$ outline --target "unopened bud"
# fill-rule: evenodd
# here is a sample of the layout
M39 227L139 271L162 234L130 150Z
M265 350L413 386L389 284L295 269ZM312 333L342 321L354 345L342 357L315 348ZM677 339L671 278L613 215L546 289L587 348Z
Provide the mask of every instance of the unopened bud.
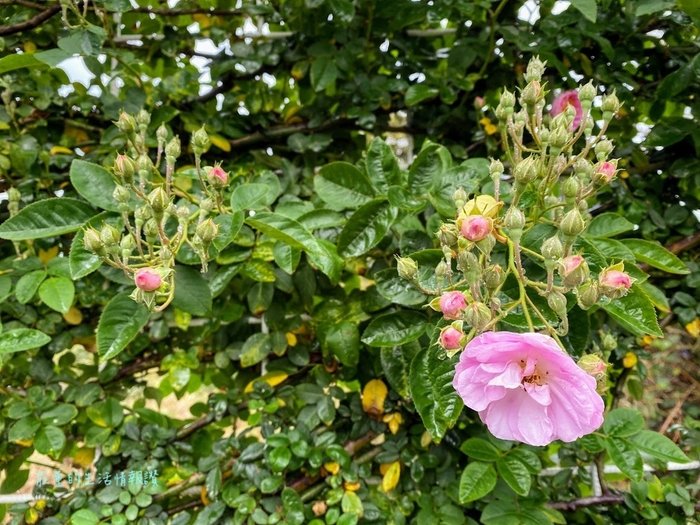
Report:
M130 198L130 191L126 187L121 185L116 185L112 195L114 200L118 203L127 203Z
M175 214L180 221L184 221L188 220L190 215L190 211L188 207L184 205L181 205L176 208Z
M103 246L109 250L118 246L121 240L121 233L116 227L106 224L100 229L100 240Z
M100 237L100 233L96 230L92 228L87 228L84 233L83 241L84 247L89 251L102 256L105 252L104 247Z
M164 144L167 139L168 133L167 127L166 127L164 123L157 128L156 134L157 140L160 144Z
M397 270L400 277L407 280L411 281L415 279L417 275L418 270L418 266L415 260L414 260L409 257L397 257Z
M607 95L603 96L601 108L603 113L603 119L607 121L611 120L614 115L618 111L620 107L620 102L613 89L613 92Z
M165 150L166 156L171 158L173 163L176 158L180 156L181 152L181 149L179 137L175 136L166 144Z
M135 120L138 125L140 131L145 132L151 120L151 115L145 110L143 109L138 112Z
M159 234L159 230L158 223L155 219L151 218L144 223L143 230L145 235L149 241L155 240Z
M448 277L451 271L446 262L444 260L439 262L435 269L435 274L438 279L444 279Z
M576 291L577 295L577 301L580 308L586 310L597 304L599 299L599 295L597 283L594 281L588 281L579 286Z
M571 288L575 287L583 283L588 279L589 273L588 265L582 255L571 255L561 260L559 268L559 273L562 279L564 286Z
M11 187L8 191L8 201L11 203L19 203L21 199L21 195L20 191L16 188L15 187Z
M615 269L613 267L604 270L599 276L599 289L601 294L611 299L617 299L627 294L627 293L633 282L631 277L625 272Z
M515 104L515 95L511 92L504 88L504 90L500 98L500 103L506 110L510 109L510 114L512 114Z
M478 302L474 302L465 308L464 317L466 322L471 326L478 331L482 330L488 325L491 320L491 311L484 303Z
M145 292L152 292L158 289L162 283L162 279L160 274L157 270L150 268L141 268L136 272L134 277L135 285L141 290Z
M597 142L594 148L595 153L597 161L605 161L611 153L613 149L613 144L610 140L604 139Z
M468 241L476 242L483 239L491 233L493 226L493 220L482 215L470 215L461 219L460 224L460 232Z
M152 190L147 199L155 217L160 218L165 210L168 206L170 202L167 194L163 188L159 186L153 190Z
M559 239L558 235L553 235L555 236L550 237L544 241L541 248L541 252L545 260L555 261L559 259L563 256L563 246L560 239Z
M553 290L547 295L547 301L548 305L556 314L560 319L564 319L567 314L567 300L565 296L560 292Z
M504 282L505 278L505 273L502 267L498 264L494 264L486 268L483 274L484 283L488 289L492 291L496 289Z
M192 136L192 145L195 155L201 155L210 145L210 140L204 126L195 131Z
M593 174L594 170L591 162L585 159L581 158L581 159L576 160L573 166L574 172L577 176L581 177L590 178Z
M460 187L453 194L453 200L457 209L461 209L465 205L468 198L468 195L464 189Z
M214 209L215 205L215 203L212 199L208 198L201 201L200 202L200 210L205 214L210 212Z
M455 350L460 348L461 344L460 342L464 334L452 326L448 326L442 330L439 337L439 342L442 347L446 350Z
M219 188L226 186L228 182L228 173L219 166L210 167L206 171L207 179L212 186Z
M460 251L457 258L458 266L463 272L480 272L481 267L480 266L478 258L473 252L465 250Z
M521 230L525 227L526 219L524 213L520 209L515 206L511 206L508 210L504 218L504 224L505 228L511 231L516 230Z
M136 122L134 117L125 112L121 112L117 121L115 124L119 130L124 133L129 134L133 133L136 129Z
M602 374L605 374L608 365L598 356L594 354L587 354L582 357L577 363L580 368L590 375L596 377Z
M530 156L516 164L513 172L513 176L516 182L524 186L537 178L539 168L537 160L534 157Z
M218 234L219 228L217 224L211 219L206 219L197 226L196 231L196 235L205 243L209 243L214 240Z
M504 173L504 167L501 161L496 159L491 159L489 167L489 173L492 178L499 177Z
M560 125L553 128L550 133L549 139L549 143L552 149L556 150L560 150L564 148L568 141L572 137L567 125Z
M442 224L439 229L437 235L438 239L443 246L452 247L457 243L459 236L459 231L455 224Z
M522 105L527 106L531 111L534 107L543 97L543 92L539 81L535 80L529 82L521 92L520 100Z
M563 184L562 189L564 196L570 199L574 199L578 195L581 186L579 180L575 177L572 176L567 178Z
M450 291L444 293L439 299L439 308L445 318L453 320L459 319L463 310L465 309L467 303L464 294L459 291Z
M135 169L134 162L126 155L118 154L115 159L113 169L116 176L121 179L128 183L132 181Z
M565 214L560 223L560 229L563 234L569 237L576 237L584 231L585 227L585 222L578 208L574 208Z
M583 86L579 89L579 99L584 110L589 110L594 99L597 93L597 89L590 80L588 83Z
M595 166L595 170L593 178L594 181L599 184L606 184L611 182L615 175L616 171L616 161L605 161L599 163Z
M139 173L144 176L147 176L153 167L153 164L148 156L144 154L139 156L136 166Z
M541 80L545 70L546 62L547 61L543 62L539 59L539 55L530 59L527 66L525 77L526 82L539 81Z

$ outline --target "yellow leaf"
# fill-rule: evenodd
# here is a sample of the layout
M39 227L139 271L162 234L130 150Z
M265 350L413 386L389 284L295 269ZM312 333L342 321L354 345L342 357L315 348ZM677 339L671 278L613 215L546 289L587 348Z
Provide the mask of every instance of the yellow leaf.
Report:
M229 141L225 138L220 135L214 134L210 134L209 139L211 143L221 150L225 152L231 152L231 145Z
M486 217L493 218L497 216L502 203L497 201L491 195L480 195L475 198L468 201L463 208L464 215L475 215L480 214Z
M625 179L629 178L629 174L628 172L623 170L624 171L619 172L618 175L619 178Z
M28 508L25 512L24 519L25 517L24 521L29 525L32 525L38 522L39 518L39 514L38 511L34 508Z
M296 336L295 334L291 332L287 332L285 335L286 341L288 346L292 347L296 346L298 341Z
M361 486L359 482L355 481L355 482L346 481L344 484L344 488L346 491L355 492L359 490L360 486Z
M45 499L40 499L35 501L35 508L40 512L44 510L47 504L47 503Z
M90 141L90 138L86 131L81 128L76 127L72 126L66 126L64 130L64 134L65 136L73 139L75 143L79 144Z
M57 245L46 250L40 249L38 256L42 263L46 265L50 261L57 256L59 252L59 248Z
M63 154L72 155L74 154L73 150L63 146L53 146L50 150L50 155L54 156L59 154Z
M638 359L635 353L631 352L627 352L623 358L623 366L626 368L630 368L634 367L637 363Z
M207 505L211 502L208 498L207 493L206 486L202 486L200 490L200 498L202 502L205 505Z
M181 310L177 308L174 308L174 320L177 327L182 330L187 330L190 324L192 315L187 312Z
M73 457L73 462L75 463L84 469L86 469L91 466L94 459L95 449L86 447L85 448L81 448L76 451Z
M384 402L388 392L386 385L380 379L373 379L366 384L362 393L362 406L364 411L369 414L375 416L379 416L383 414L384 410Z
M646 335L642 337L641 342L643 346L650 346L653 342L655 338L653 336L649 335Z
M27 54L32 54L36 51L37 47L32 41L25 41L23 45L24 52Z
M268 383L271 387L277 386L288 378L288 374L286 372L278 371L273 371L268 373L267 373L262 376L251 381L247 384L244 390L244 393L252 393L254 384L257 381L264 381Z
M423 448L427 448L431 443L432 439L430 435L427 431L426 431L422 434L420 443Z
M685 327L689 334L695 338L699 338L700 336L700 318L695 318L693 321L685 325Z
M64 320L69 324L74 325L78 325L82 322L83 318L82 314L80 310L74 306L72 306L67 313L63 314Z
M334 462L328 462L330 463L325 463L324 466L325 470L332 474L332 475L336 475L339 471L340 470L340 466L338 463Z
M400 413L397 412L395 413L388 414L383 417L383 422L387 423L391 432L394 436L398 431L403 420Z
M389 464L383 464L388 466L387 467L384 472L381 487L384 492L389 492L394 489L397 485L399 481L400 477L400 463L396 461Z

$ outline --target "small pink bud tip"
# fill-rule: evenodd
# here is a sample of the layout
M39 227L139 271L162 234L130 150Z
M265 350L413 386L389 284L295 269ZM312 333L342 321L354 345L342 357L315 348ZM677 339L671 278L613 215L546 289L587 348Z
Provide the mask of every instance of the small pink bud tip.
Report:
M228 182L228 173L219 166L215 166L210 168L207 174L207 176L210 182L217 185L222 186L226 185Z
M630 288L632 284L632 280L628 274L624 272L616 270L606 270L601 274L599 279L601 284L606 287L618 290L626 290Z
M599 163L596 167L596 173L600 175L605 181L609 183L613 178L615 174L616 170L616 166L611 162L605 161L606 162Z
M572 106L576 113L572 125L572 129L577 129L582 121L583 112L577 91L573 90L563 92L553 100L551 112L552 117L566 111L568 106Z
M492 230L492 220L482 215L469 215L462 220L460 230L462 235L468 240L473 242L477 242L488 236Z
M458 319L461 313L466 307L466 300L463 293L458 291L451 291L443 294L440 298L439 303L440 309L446 319Z
M584 258L580 255L574 255L566 257L562 261L563 273L565 276L570 274L583 264Z
M444 349L449 350L454 350L460 348L460 341L463 335L460 331L451 326L449 326L441 332L440 337L440 344Z
M136 286L143 291L148 292L154 291L160 287L162 283L162 279L158 272L150 268L141 268L136 273L134 279Z

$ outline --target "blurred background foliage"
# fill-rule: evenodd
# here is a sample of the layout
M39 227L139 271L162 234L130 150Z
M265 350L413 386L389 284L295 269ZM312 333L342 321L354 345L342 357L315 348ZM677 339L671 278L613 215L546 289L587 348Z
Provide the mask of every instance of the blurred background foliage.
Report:
M649 421L696 459L699 442L698 342L700 335L700 265L698 260L700 180L699 7L694 0L465 1L353 0L227 0L39 2L0 1L0 91L0 191L19 188L23 206L54 195L77 196L68 173L75 158L110 167L124 140L112 123L122 111L150 110L152 133L162 123L184 139L185 164L194 161L185 139L204 123L212 141L206 162L218 161L242 182L260 182L273 188L263 206L299 219L320 238L335 242L346 219L342 205L325 210L314 192L315 170L332 161L348 161L370 171L369 159L391 159L389 154L365 152L374 136L384 137L405 169L427 139L443 145L457 164L468 159L486 182L484 158L500 155L493 111L502 86L520 82L529 57L537 54L549 64L548 88L575 88L582 78L615 90L625 107L609 129L622 172L591 212L617 212L638 226L636 235L664 244L685 262L691 273L681 277L646 268L669 299L655 298L665 338L629 334L615 324L594 323L585 350L605 349L612 364L608 404L639 407ZM601 455L596 443L550 447L549 452L492 441L476 451L476 459L507 457L499 483L489 497L464 503L458 481L469 456L462 445L470 437L488 438L475 415L466 413L438 445L432 443L408 396L407 368L420 343L375 348L359 337L371 318L421 302L398 295L390 280L378 291L378 272L394 266L393 255L432 247L440 200L417 202L415 216L384 230L370 257L348 257L338 284L298 259L289 273L270 242L245 225L208 274L166 313L156 316L116 360L98 363L93 332L105 303L130 285L104 269L64 286L72 235L59 235L26 243L3 241L0 282L4 330L31 326L52 337L45 348L2 356L0 464L3 494L32 489L39 463L64 471L158 470L160 487L72 487L64 497L0 508L10 523L419 523L662 523L696 523L697 471L665 472L664 468L643 477L609 474L604 498L596 500L588 465ZM386 394L360 391L377 376L390 388ZM62 312L45 281L47 277L71 306ZM178 182L192 185L191 166L180 167ZM7 194L2 192L1 219L8 217ZM543 467L566 467L550 475L538 475Z

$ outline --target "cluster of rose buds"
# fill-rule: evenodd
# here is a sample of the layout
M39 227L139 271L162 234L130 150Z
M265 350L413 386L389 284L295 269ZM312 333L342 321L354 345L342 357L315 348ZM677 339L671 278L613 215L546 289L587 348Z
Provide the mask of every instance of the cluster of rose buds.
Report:
M118 204L121 220L103 224L99 229L87 228L84 232L84 244L86 249L100 256L105 263L121 270L134 281L135 289L131 297L152 309L163 310L174 298L174 274L175 258L182 247L187 245L199 256L203 272L207 270L210 246L219 233L219 227L212 217L218 213L224 213L223 192L229 181L229 175L218 165L207 167L201 165L201 156L209 146L209 138L203 127L193 133L190 144L195 158L195 166L200 185L200 194L191 194L176 185L174 179L176 161L181 154L181 143L177 136L168 139L168 129L162 124L156 131L157 152L154 159L149 155L148 142L150 114L142 109L135 117L123 112L115 124L127 139L127 151L116 156L112 169L115 186L113 197Z
M547 93L542 84L544 63L535 57L529 62L525 76L526 85L520 90L517 109L515 94L505 89L495 110L506 155L502 162L494 159L489 165L494 194L470 196L460 189L454 195L457 214L454 220L441 224L437 234L444 257L435 269L438 285L436 290L420 289L437 296L429 305L450 322L440 333L439 344L450 353L460 349L477 334L493 329L510 314L521 314L532 332L535 318L555 337L568 333L568 295L573 295L582 309L623 296L634 282L621 263L603 269L594 277L578 242L590 220L588 199L615 178L617 160L610 158L613 148L612 142L604 137L607 126L621 106L614 93L603 96L599 111L592 106L598 90L590 83L555 97L549 114L545 110ZM538 246L522 246L523 235L538 224L551 225L553 233ZM419 285L417 264L409 258L400 258L398 270L401 276ZM553 326L540 301L532 301L539 294L560 321ZM543 269L547 278L540 281L529 277L527 270L535 267ZM519 291L515 299L501 292L507 278L514 279L507 289Z

